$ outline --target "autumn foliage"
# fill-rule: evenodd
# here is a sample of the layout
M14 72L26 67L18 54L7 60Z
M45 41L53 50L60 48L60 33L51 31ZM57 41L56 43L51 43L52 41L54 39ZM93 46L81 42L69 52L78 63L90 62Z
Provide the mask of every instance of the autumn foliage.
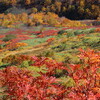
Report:
M100 28L98 28L94 31L99 32L100 32Z
M23 9L23 7L30 8L30 9L33 13L40 12L52 12L56 13L61 16L64 16L75 19L95 19L99 17L100 9L99 4L99 0L41 0L43 1L39 0L0 0L0 3L5 4L4 8L5 6L9 6L9 8L12 6L18 6L20 5ZM32 8L33 7L35 8Z
M55 40L55 38L50 38L46 40L48 41L46 42L50 42L49 43Z
M99 89L100 83L100 75L98 69L99 71L100 59L100 53L93 50L88 49L87 51L80 49L80 53L81 52L79 56L80 58L80 64L72 64L68 66L70 67L65 66L61 63L59 63L52 59L43 57L39 58L35 56L34 56L30 59L35 62L30 66L41 68L39 67L44 66L47 68L43 70L46 70L47 72L46 73L40 72L39 71L40 76L35 77L34 75L34 71L30 71L26 69L28 68L23 69L12 66L13 67L8 67L2 70L0 70L0 86L2 87L6 87L5 93L6 92L7 94L6 99L17 100L27 99L30 100L42 100L40 99L47 100L61 100L65 99L74 100L99 100L100 96L100 87ZM60 78L56 78L56 76L52 76L55 74L55 70L57 69L64 70L68 71L67 77L68 77L72 78L75 83L74 86L68 87L65 86L60 83L61 82ZM65 83L67 80L68 81L66 77ZM66 83L66 84L70 84L68 83Z
M100 87L99 89L100 81L100 73L98 71L100 67L99 68L100 62L100 53L89 49L90 50L85 51L81 49L80 48L81 54L79 56L82 63L83 64L77 65L70 65L71 69L71 72L68 73L70 73L69 76L73 77L74 80L76 84L77 85L73 88L72 89L73 92L70 92L69 97L73 99L73 100L77 100L78 97L79 99L80 100L88 100L86 99L91 100L91 99L95 100L99 100L100 96Z
M29 16L27 13L17 14L15 15L10 13L5 15L6 14L0 14L0 26L11 28L9 27L17 27L17 24L21 24L21 23L25 24L29 26L46 25L54 26L57 27L61 27L61 26L65 27L68 26L66 27L79 26L85 26L85 24L83 24L80 22L76 21L72 21L66 18L60 18L57 14L49 12L47 14L43 12L38 12L40 13L31 13Z
M26 60L30 60L30 57L25 55L11 55L9 56L8 56L1 60L3 61L1 62L13 64L15 65L18 65L22 63L22 62Z

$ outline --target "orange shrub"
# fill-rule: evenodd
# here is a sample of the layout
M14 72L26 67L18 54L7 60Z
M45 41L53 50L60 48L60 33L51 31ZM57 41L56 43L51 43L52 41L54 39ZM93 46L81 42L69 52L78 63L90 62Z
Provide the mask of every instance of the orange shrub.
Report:
M29 44L25 43L16 43L16 47L27 46Z
M100 28L96 28L95 32L96 30L96 32L100 32Z
M50 42L49 43L55 40L55 38L49 38L49 40L48 38L46 42Z

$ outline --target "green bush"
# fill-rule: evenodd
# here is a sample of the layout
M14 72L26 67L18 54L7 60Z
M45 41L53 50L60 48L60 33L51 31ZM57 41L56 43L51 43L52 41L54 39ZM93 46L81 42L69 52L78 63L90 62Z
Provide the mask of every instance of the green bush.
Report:
M67 37L74 37L76 35L73 33L67 33Z
M98 49L100 48L100 37L96 37L94 34L94 36L84 37L83 42L84 44L90 47Z
M91 29L87 29L83 30L83 34L95 33L93 32L95 32L95 28L89 28Z
M61 34L66 33L66 31L65 30L61 30L57 33L60 35L63 35Z
M65 70L56 69L55 71L55 75L53 75L57 78L63 77L68 75L68 72Z
M66 87L71 87L75 86L75 82L72 78L68 76L66 78L65 76L60 78L61 79L60 84L61 84Z
M44 51L37 55L40 57L53 57L55 52L52 50L46 50Z
M6 44L0 44L0 49L3 49L4 48Z
M76 35L82 34L86 34L93 33L95 30L95 28L90 28L90 29L78 30L77 30L73 33Z
M41 76L40 71L42 73L46 73L47 72L47 68L44 66L38 67L34 66L30 66L28 67L27 68L27 69L34 72L33 75L35 77Z
M21 68L25 67L25 68L29 67L29 61L23 61L20 66Z
M16 35L14 34L10 34L6 35L3 39L3 41L7 42L8 41L16 38Z
M1 62L0 60L0 66L4 65L3 64L2 60Z
M74 33L76 31L73 29L68 29L64 31L67 33Z
M66 47L66 44L64 43L59 44L58 46L54 46L51 48L57 52L64 51Z
M76 35L83 34L85 32L82 30L77 30L73 33Z

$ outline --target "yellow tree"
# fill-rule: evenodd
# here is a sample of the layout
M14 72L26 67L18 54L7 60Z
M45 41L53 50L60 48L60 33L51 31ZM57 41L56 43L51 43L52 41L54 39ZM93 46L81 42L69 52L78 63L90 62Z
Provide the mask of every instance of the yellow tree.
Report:
M51 4L51 0L45 0L44 3L46 6L50 5Z
M91 5L92 10L91 11L93 15L93 16L97 16L98 17L100 13L100 7L96 5Z
M62 3L57 1L56 0L55 5L57 9L58 14L61 10L61 7Z
M64 7L62 8L62 12L64 12L68 9L65 7Z
M37 8L32 8L32 13L37 13L38 12Z
M25 4L27 5L31 4L31 0L25 0Z
M84 8L79 6L78 8L78 12L82 15L84 12Z
M44 7L42 7L42 11L45 12L46 10L46 8Z
M84 7L85 9L85 0L81 0L79 1L78 12L79 14L83 15L85 10Z
M18 0L0 0L0 2L2 2L8 5L16 5L17 1Z
M80 0L79 5L79 6L84 7L85 5L85 0Z
M52 12L55 12L56 10L56 8L54 4L52 4L50 9L51 9Z

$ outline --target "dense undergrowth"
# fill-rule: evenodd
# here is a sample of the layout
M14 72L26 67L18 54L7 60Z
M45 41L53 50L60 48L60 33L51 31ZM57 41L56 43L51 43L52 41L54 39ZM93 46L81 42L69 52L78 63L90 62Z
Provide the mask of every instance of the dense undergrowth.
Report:
M47 100L61 100L65 99L72 100L99 100L100 96L100 87L99 89L100 81L100 74L99 70L100 60L100 53L89 49L85 51L81 49L80 48L80 53L78 57L80 58L80 63L78 64L68 64L66 67L67 62L63 63L59 63L51 58L41 57L40 58L35 56L30 57L26 56L21 56L13 57L9 62L16 63L16 66L10 66L4 69L0 70L0 83L1 89L0 87L1 94L1 98L4 100L24 100L22 99L31 100L42 100L40 99ZM15 61L15 62L12 61L12 59Z
M34 13L30 15L25 13L16 15L12 14L6 14L8 15L2 14L0 16L0 72L0 100L99 100L100 98L100 30L99 25L95 26L91 24L86 25L78 21L72 21L68 19L59 17L56 14L49 12L47 14L43 13ZM96 22L99 23L99 21Z
M39 32L39 27L37 27L36 31L24 30L18 29L11 31L7 29L4 30L6 31L2 34L3 30L0 34L1 34L0 43L0 48L2 53L3 59L1 56L0 63L0 95L0 99L3 100L42 100L40 99L47 100L81 100L99 100L100 96L100 66L99 68L100 62L100 51L99 53L100 47L100 29L96 27L91 26L91 27L87 29L86 27L61 28L48 28L41 32L41 26ZM28 51L26 49L38 48L41 47L42 45L44 49L39 51L25 52L23 53L25 54L20 54L20 50ZM13 55L5 56L11 52L12 54L14 51L19 52L15 55Z

